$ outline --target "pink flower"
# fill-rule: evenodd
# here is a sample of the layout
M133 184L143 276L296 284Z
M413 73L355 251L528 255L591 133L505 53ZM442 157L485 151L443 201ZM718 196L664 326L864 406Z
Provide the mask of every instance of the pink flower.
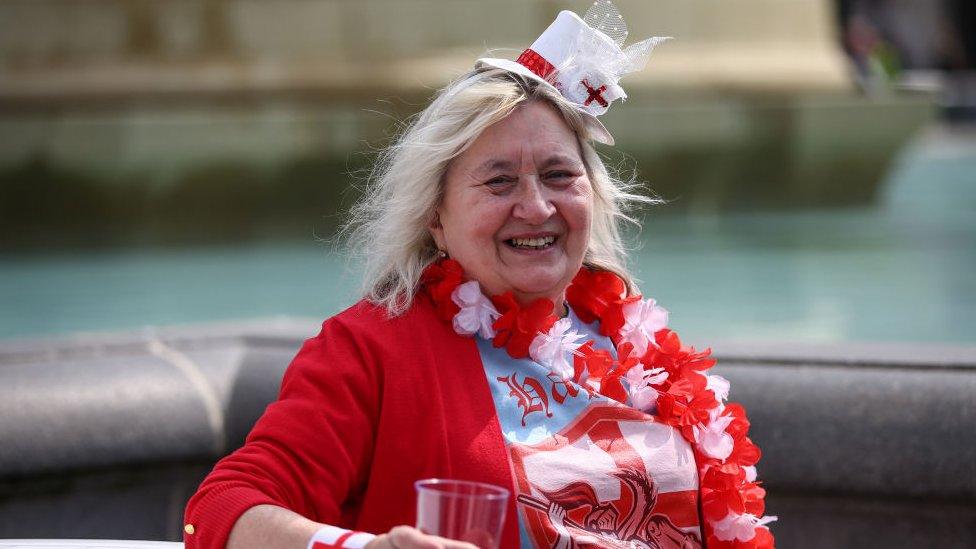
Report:
M725 460L730 456L734 448L734 438L726 432L726 428L733 422L734 417L720 415L716 413L721 408L715 407L710 415L710 420L707 425L700 424L693 427L694 438L699 448L706 456L720 460Z
M451 295L452 302L458 306L460 310L453 318L453 326L456 332L462 335L468 336L478 333L484 339L491 340L495 335L493 324L500 314L490 300L483 294L477 281L470 281L456 287Z
M621 343L628 342L633 345L635 354L642 356L646 353L648 346L655 343L655 332L667 327L668 319L668 311L657 305L655 299L637 300L623 305L624 324L619 333Z
M720 540L727 541L735 540L742 541L750 541L756 536L756 528L777 520L777 516L768 516L760 518L750 514L743 514L729 513L726 517L716 522L712 523L712 532L714 536Z
M707 424L701 423L692 427L694 439L700 451L708 457L724 461L730 456L734 448L734 437L727 432L727 428L736 419L731 415L723 414L725 407L723 403L728 398L730 383L723 377L716 375L705 375L706 381L705 390L711 390L719 404L710 410Z
M645 370L641 363L629 369L625 377L628 382L628 391L633 407L646 412L651 412L656 405L659 392L654 386L659 385L668 379L668 373L662 368L657 368Z
M755 465L751 466L742 466L741 468L745 473L745 477L746 481L751 483L756 481L757 477L757 469Z
M555 322L547 333L540 333L532 341L529 347L529 356L535 361L554 372L564 380L568 380L574 378L574 367L572 362L566 358L582 345L581 340L585 337L574 330L570 332L571 322L567 317Z
M724 403L728 398L730 387L730 382L721 376L717 375L706 375L706 389L710 390L714 393L715 397L720 403Z

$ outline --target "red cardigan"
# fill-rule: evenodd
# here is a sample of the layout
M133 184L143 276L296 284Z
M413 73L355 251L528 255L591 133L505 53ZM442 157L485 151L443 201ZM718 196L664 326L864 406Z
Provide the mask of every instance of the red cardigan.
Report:
M271 404L256 424L242 448L218 462L188 504L185 514L187 549L223 549L232 526L243 512L258 504L272 504L288 508L318 522L379 534L399 524L415 524L415 480L434 477L481 481L503 486L514 492L511 470L494 406L475 341L455 334L450 324L439 319L427 298L419 296L405 316L390 319L376 306L362 302L326 321L319 335L305 342L284 376L278 401ZM510 499L501 546L518 547L518 524L514 501Z

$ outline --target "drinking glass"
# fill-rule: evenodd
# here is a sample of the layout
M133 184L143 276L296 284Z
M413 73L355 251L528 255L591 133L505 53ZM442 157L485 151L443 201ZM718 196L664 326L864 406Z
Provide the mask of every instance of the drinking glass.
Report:
M435 535L446 538L471 543L482 549L498 549L510 491L501 487L485 483L456 480L436 479L426 479L415 482L417 493L417 518L416 527L426 534Z

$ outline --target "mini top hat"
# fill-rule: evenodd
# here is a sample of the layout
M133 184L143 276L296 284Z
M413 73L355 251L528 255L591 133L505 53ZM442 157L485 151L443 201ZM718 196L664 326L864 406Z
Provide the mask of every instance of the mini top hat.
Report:
M582 18L570 11L561 11L553 23L514 61L496 58L482 58L476 61L476 68L493 67L509 71L543 83L554 88L582 112L593 139L611 146L615 140L596 117L605 113L614 99L626 99L626 94L618 84L622 75L644 69L654 47L669 37L653 37L622 48L629 32L622 17L610 0L597 0Z

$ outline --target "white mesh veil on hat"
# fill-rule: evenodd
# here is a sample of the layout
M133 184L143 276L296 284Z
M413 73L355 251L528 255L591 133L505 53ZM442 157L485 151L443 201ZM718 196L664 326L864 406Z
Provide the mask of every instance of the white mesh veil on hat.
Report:
M628 35L628 28L620 13L610 0L597 0L582 18L570 11L561 11L554 21L516 61L494 58L477 59L476 67L495 67L527 77L553 87L567 99L576 105L583 114L593 138L602 143L613 144L613 137L596 117L605 113L614 99L626 99L626 94L618 83L624 74L641 70L645 67L651 52L656 45L669 37L654 37L623 47Z

